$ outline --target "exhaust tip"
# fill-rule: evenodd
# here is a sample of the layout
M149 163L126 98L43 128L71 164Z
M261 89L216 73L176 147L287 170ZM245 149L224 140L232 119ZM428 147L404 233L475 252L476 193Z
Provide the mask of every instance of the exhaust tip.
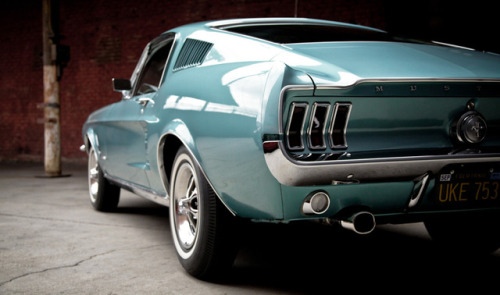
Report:
M369 234L375 229L376 223L374 215L371 213L366 211L362 211L352 215L351 217L346 220L342 220L341 223L342 227L353 231L358 234Z
M325 192L321 191L317 192L315 192L310 194L304 201L303 205L302 206L302 210L303 214L307 215L311 215L315 214L317 215L325 213L329 208L330 204L330 199L329 195Z

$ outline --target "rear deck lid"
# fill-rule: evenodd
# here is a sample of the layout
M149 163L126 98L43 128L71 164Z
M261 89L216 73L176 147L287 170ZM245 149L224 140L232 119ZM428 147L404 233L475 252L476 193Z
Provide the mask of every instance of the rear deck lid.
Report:
M442 78L451 79L459 78L489 79L500 78L500 56L494 54L444 46L434 46L414 43L394 42L328 42L321 43L286 44L291 50L280 55L275 58L295 68L299 68L310 74L317 85L332 84L339 84L343 86L352 84L358 80L366 79L421 78L430 78L437 79Z

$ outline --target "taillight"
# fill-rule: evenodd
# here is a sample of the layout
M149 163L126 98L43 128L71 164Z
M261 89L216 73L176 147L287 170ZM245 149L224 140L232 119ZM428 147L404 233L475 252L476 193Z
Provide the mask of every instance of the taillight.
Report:
M312 108L310 120L307 133L308 135L308 144L310 149L326 149L325 138L326 128L327 124L328 116L330 105L326 103L314 103Z
M351 103L347 102L338 102L333 105L327 102L317 102L313 103L309 110L309 104L305 102L292 102L289 109L288 121L285 131L285 137L287 148L291 151L304 151L309 150L308 157L321 155L312 152L321 150L325 151L324 155L330 153L328 149L336 150L347 148L346 131L351 109ZM305 155L294 155L300 157Z
M290 110L290 115L286 131L287 145L290 150L300 150L304 149L303 132L305 121L307 115L308 105L305 103L292 103Z
M346 134L346 130L351 110L351 103L336 103L334 106L332 120L329 130L330 144L333 149L343 149L347 148Z

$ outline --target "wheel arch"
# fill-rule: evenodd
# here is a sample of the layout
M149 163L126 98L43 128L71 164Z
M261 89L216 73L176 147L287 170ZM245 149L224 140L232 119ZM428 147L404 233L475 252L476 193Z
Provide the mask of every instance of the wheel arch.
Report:
M167 194L171 197L170 184L171 184L172 170L177 153L181 147L185 147L192 157L203 175L221 203L222 203L233 216L236 216L235 212L227 205L217 192L207 176L203 168L200 164L194 152L194 143L191 136L183 133L185 137L181 137L177 132L170 131L163 134L158 143L158 165L160 176ZM187 131L187 127L184 125L178 125L183 126L182 130Z
M160 176L165 189L168 194L170 194L170 186L171 172L176 155L181 146L187 146L176 134L170 133L165 133L161 138L158 145L158 164Z
M84 140L85 150L88 153L90 150L92 146L98 155L100 154L100 150L99 143L97 135L92 128L89 128L85 133L85 135L83 139Z

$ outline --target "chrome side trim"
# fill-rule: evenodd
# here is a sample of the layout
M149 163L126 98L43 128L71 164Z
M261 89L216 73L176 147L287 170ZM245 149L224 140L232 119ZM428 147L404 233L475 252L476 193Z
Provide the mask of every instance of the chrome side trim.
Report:
M167 194L163 195L151 190L146 188L118 178L112 176L106 173L105 176L108 180L119 185L121 187L132 192L137 195L161 205L169 206L169 195Z
M314 164L295 161L286 154L280 141L273 141L278 145L278 149L264 154L267 165L273 176L282 184L290 186L298 186L325 185L340 181L347 180L367 181L379 179L400 178L413 178L428 172L437 173L446 165L451 164L483 163L500 162L500 153L492 154L428 156L402 157L394 157L374 159L354 160L345 160L333 162L314 162Z

